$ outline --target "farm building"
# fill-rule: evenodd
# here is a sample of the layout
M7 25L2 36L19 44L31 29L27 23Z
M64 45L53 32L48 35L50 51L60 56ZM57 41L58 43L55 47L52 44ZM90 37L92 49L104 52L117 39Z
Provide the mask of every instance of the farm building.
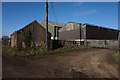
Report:
M62 23L58 23L50 21L48 21L48 30L51 34L51 39L54 40L58 40L59 36L59 29L60 29L66 24ZM46 29L46 20L42 20L40 24Z
M41 47L45 46L46 36L46 32L45 28L43 28L36 20L32 22L21 29L17 31L15 31L15 32L11 34L11 46L12 48L21 49L29 47L38 47L43 46ZM48 36L50 40L50 38L51 34L48 32Z
M87 23L85 24L70 22L68 22L64 27L59 30L59 39L61 40L74 41L78 41L79 43L81 42L85 42L83 43L90 46L101 47L105 47L109 46L109 47L114 45L116 46L118 45L117 41L118 37L118 30L110 29L94 25L88 24Z

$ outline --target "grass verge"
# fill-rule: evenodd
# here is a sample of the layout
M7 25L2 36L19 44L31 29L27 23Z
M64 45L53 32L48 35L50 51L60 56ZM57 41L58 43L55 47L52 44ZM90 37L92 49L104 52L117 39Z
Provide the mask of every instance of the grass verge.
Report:
M2 46L2 51L3 53L15 56L26 56L40 54L54 54L64 52L72 51L76 50L85 49L91 48L92 47L84 46L79 46L71 47L73 46L69 47L65 47L59 48L55 50L46 51L38 50L30 49L32 50L22 51L16 51L10 48L11 47Z
M112 56L116 62L120 63L120 59L119 52L116 52L112 54Z

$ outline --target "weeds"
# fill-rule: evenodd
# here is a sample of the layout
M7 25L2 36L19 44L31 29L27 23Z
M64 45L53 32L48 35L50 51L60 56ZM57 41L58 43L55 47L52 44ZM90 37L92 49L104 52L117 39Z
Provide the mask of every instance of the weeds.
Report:
M16 51L9 47L3 46L2 47L2 52L10 55L17 56L26 56L40 54L54 54L64 52L72 51L77 50L91 48L87 46L79 46L71 47L73 46L68 47L64 47L53 50L48 51L38 50L31 49L26 51L25 50L21 51Z
M119 63L120 63L120 57L118 52L116 52L112 54L112 56L115 60L116 61Z

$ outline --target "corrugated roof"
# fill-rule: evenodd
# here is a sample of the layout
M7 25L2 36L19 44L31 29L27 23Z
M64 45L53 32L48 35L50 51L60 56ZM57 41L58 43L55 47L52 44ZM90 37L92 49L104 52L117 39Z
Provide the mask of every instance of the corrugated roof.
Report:
M70 22L70 21L63 26L65 26L69 23L76 23L74 22ZM76 24L80 24L82 23L78 23Z
M62 26L66 25L64 23L60 23L49 21L48 22L48 23L54 26L64 27ZM43 20L41 21L45 21L47 20Z

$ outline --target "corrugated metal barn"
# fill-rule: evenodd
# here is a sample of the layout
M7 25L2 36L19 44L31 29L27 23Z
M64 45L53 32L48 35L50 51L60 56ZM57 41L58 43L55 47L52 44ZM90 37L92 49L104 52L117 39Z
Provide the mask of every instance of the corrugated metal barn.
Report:
M92 46L96 46L100 47L99 46L103 47L110 43L112 46L115 42L116 47L118 43L117 44L118 34L118 30L112 29L107 28L94 25L89 24L85 24L70 22L68 22L63 28L59 30L59 38L60 40L75 41L79 41L77 42L83 41L85 45L86 44ZM101 45L102 44L104 45Z

